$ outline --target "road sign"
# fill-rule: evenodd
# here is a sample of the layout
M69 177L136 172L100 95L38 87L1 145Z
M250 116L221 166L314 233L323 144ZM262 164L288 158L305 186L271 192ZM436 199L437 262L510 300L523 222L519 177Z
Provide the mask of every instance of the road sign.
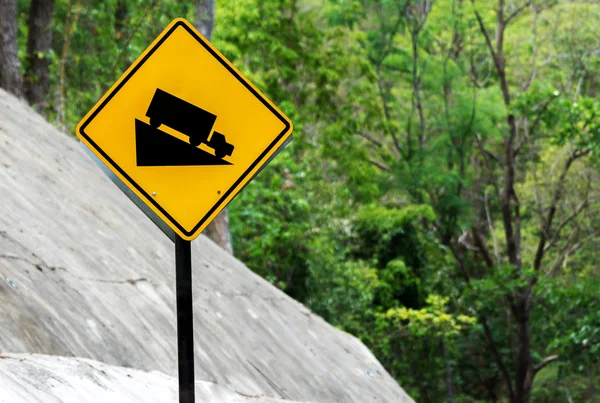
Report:
M292 122L246 78L185 19L176 19L164 30L81 121L77 128L77 135L86 146L146 204L180 236L186 240L193 240L233 198L288 139L292 131Z

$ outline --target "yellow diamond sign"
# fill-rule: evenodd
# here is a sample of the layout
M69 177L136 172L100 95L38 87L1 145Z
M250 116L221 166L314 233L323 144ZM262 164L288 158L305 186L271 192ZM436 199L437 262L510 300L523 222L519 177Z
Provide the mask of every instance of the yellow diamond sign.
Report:
M178 19L173 21L143 53L81 121L77 128L77 135L86 146L146 204L180 236L188 241L194 239L246 184L288 139L292 131L292 122L246 78L186 20Z

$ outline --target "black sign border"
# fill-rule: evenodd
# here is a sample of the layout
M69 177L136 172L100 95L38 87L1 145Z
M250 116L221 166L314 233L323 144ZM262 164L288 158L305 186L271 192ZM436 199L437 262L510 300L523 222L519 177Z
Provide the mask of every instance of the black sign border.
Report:
M85 121L80 127L79 132L81 136L87 140L92 147L101 154L106 161L112 166L168 219L174 225L187 237L191 237L225 201L231 194L251 172L289 131L291 126L287 119L260 94L221 56L201 37L183 21L179 20L171 28L150 50L119 83ZM178 27L182 27L195 39L259 100L278 118L284 123L285 127L274 140L258 157L240 177L222 196L201 220L189 232L181 225L120 167L85 133L85 129L95 117L110 101L125 84L162 44Z

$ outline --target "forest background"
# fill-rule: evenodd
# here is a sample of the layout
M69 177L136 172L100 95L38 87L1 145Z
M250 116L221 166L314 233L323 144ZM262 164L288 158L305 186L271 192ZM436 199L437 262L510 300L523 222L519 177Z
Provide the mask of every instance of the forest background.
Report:
M25 98L39 112L67 133L165 26L175 17L188 17L253 82L291 118L295 125L294 140L232 203L210 236L259 274L333 324L361 338L405 390L420 402L600 402L600 220L597 214L600 207L600 3L589 0L285 0L91 0L0 0L0 87Z

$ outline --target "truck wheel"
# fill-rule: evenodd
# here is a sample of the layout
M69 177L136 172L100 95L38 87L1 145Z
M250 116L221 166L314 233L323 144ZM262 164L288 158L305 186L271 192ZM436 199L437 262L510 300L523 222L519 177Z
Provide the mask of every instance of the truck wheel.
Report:
M215 156L220 159L223 159L226 155L226 153L224 149L220 147L219 146L216 150L215 148Z
M159 120L155 118L150 118L150 125L154 128L158 128L161 124Z
M202 141L201 136L197 135L191 135L189 139L189 141L190 145L195 146L195 147L200 145Z

